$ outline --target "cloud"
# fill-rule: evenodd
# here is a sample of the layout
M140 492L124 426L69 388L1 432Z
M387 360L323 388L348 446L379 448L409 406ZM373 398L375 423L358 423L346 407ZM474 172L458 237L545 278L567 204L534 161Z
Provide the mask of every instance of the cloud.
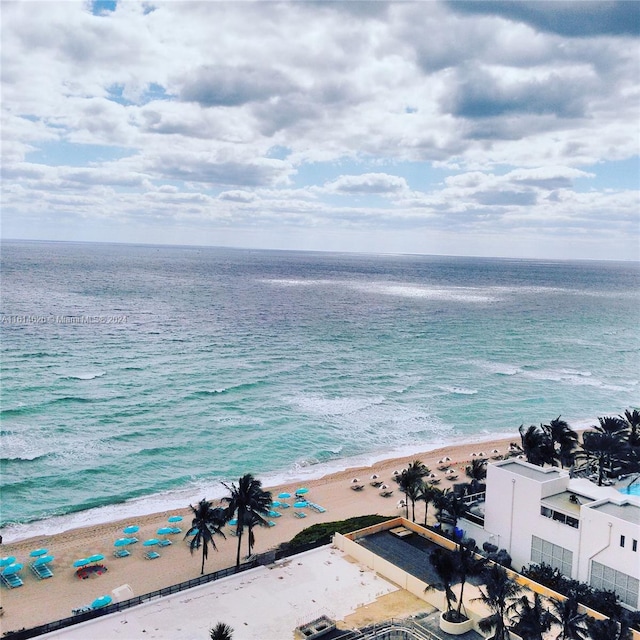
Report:
M343 175L331 182L325 185L325 189L329 192L350 195L394 195L409 189L405 179L397 176L381 173L368 173L359 175Z
M227 65L203 66L185 80L179 97L185 101L196 102L205 107L222 106L239 106L249 102L262 101L269 98L289 93L294 88L283 74L267 67L259 68L247 65L231 66Z
M585 37L605 35L631 36L640 34L640 6L636 1L620 0L581 0L527 1L521 0L517 2L497 0L486 1L482 0L448 0L448 4L454 11L475 14L498 16L512 21L524 22L543 32L549 32L570 37Z

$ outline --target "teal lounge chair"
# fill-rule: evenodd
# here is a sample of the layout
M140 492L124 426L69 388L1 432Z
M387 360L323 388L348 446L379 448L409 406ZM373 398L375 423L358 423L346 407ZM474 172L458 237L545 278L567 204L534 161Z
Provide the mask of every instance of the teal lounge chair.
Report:
M113 555L117 558L121 558L130 556L131 554L129 550L125 549L117 549L119 550L115 550Z
M150 560L160 558L161 556L158 552L152 551L148 551L150 552L145 553L145 558Z
M38 579L44 579L52 577L54 575L49 566L45 564L39 565L32 564L30 567L31 571L35 574Z
M305 518L307 517L306 513L300 511L297 511L293 513L296 518Z
M10 588L15 588L23 586L23 582L21 578L16 574L18 573L8 574L9 575L0 574L0 577L5 585Z
M162 547L166 547L171 545L172 543L171 541L167 539L162 539L158 544L158 546Z

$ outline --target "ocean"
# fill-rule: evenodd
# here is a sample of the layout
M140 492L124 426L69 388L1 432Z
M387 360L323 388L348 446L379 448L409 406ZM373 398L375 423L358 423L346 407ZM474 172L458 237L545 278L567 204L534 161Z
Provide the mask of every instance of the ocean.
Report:
M266 484L299 482L350 466L463 441L478 441L516 433L518 427L564 417L575 429L593 424L598 416L619 414L638 404L640 348L640 266L636 263L582 262L248 250L224 248L8 241L2 243L1 533L6 542L98 522L181 507L200 499L223 496L221 484L250 471Z

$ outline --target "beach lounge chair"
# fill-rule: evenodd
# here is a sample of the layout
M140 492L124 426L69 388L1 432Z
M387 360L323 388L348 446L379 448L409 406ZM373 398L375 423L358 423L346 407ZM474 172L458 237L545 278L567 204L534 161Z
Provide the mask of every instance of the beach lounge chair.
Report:
M305 518L307 517L306 513L300 511L297 511L293 513L296 518Z
M113 552L114 557L119 558L127 557L131 555L130 551L126 549L118 549Z
M317 504L313 503L309 503L309 507L313 509L315 511L319 513L325 513L326 511L327 510L323 507Z
M383 490L385 491L381 491L379 495L382 497L389 497L393 494L393 490Z
M353 484L349 486L351 487L350 488L355 491L359 491L363 489L365 485L361 484Z
M274 521L270 520L268 521L267 522L267 523L269 527L273 527L277 525L276 524Z
M15 573L5 575L0 573L0 577L5 585L10 588L15 588L23 586L23 582L21 578Z
M92 610L91 606L87 605L72 609L72 615L76 615L87 612Z
M35 574L38 579L44 579L52 577L54 575L50 568L45 564L39 565L31 564L30 567L31 571Z
M151 560L156 559L161 557L161 556L158 552L154 551L147 551L149 552L145 553L145 558Z
M284 502L280 502L280 508L286 509L290 507L291 505L288 503Z
M369 483L371 487L377 488L383 484L382 481L376 480Z
M172 543L171 541L167 539L164 539L159 541L158 546L162 547L166 547L171 545Z
M171 527L171 533L172 535L176 534L180 534L182 531L183 530L179 527Z

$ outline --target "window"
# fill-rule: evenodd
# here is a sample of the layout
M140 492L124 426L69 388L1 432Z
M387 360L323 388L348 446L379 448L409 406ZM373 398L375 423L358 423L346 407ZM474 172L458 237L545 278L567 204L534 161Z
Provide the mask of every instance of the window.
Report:
M566 524L574 528L579 528L579 522L576 518L566 515L563 513L549 508L544 506L541 506L540 512L542 516L549 518L561 523Z
M572 561L573 555L571 551L535 536L532 536L531 553L531 561L537 564L544 563L558 569L562 574L570 577L572 570Z
M625 537L626 536L622 535L620 537L620 546L623 547L625 546Z
M638 602L638 596L640 588L640 582L638 579L611 568L595 561L591 561L591 572L590 585L597 589L613 590L620 598L622 602L635 608Z
M637 551L637 541L638 540L634 539L632 541L632 551L635 552Z

